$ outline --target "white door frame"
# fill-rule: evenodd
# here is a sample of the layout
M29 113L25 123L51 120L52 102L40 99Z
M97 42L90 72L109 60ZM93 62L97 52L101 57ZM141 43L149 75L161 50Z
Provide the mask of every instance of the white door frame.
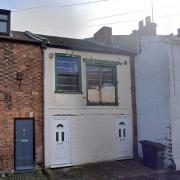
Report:
M117 116L115 121L116 131L116 135L117 151L117 160L128 159L132 159L133 157L133 135L132 130L133 132L132 123L132 119L130 114L125 114L127 115L121 115ZM127 139L128 139L129 149L129 154L126 155L128 156L124 156L124 157L119 154L118 149L120 147L119 138L119 123L120 121L125 122L127 124L128 128L128 134L126 132L126 135L128 135Z
M72 165L71 160L71 142L70 133L71 125L71 121L69 116L52 116L51 119L51 135L50 133L51 139L51 163L50 167L52 168L63 167L70 166ZM52 154L54 151L54 138L53 140L54 136L53 137L54 129L54 124L55 122L53 121L59 121L60 124L62 122L63 124L63 121L66 121L68 127L67 128L68 134L68 138L69 146L67 154L68 152L69 154L69 162L63 163L65 162L61 163L54 163L53 160L53 154Z

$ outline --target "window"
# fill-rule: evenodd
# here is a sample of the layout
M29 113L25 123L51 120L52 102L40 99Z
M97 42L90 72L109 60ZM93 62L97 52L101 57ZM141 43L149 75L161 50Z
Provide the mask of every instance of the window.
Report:
M6 10L0 10L0 34L5 35L9 35L10 33L10 11Z
M116 95L117 91L116 90L116 66L104 65L93 65L87 64L86 69L87 67L87 93L88 99L87 101L90 106L92 104L97 105L111 105L109 104L115 105L117 104L117 100Z
M56 92L63 92L76 93L81 92L81 81L80 62L80 57L78 56L75 57L62 55L56 55L55 65L56 71Z

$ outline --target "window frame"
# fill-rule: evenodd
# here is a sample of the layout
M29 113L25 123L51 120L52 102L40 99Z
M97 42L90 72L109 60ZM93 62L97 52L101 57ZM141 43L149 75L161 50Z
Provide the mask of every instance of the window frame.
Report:
M86 93L87 105L90 106L117 106L119 105L118 100L118 88L117 71L117 65L121 63L114 61L101 60L97 60L83 59L83 60L86 64ZM101 67L101 68L105 67L109 67L113 68L113 75L112 73L114 83L115 85L115 102L113 103L104 103L100 102L100 103L89 102L88 99L88 86L87 81L88 83L87 74L87 67L88 65L97 67Z
M68 94L82 94L82 80L81 65L81 56L79 55L70 55L62 53L55 53L55 93ZM56 65L57 61L56 62L57 58L58 57L70 57L74 58L72 57L78 58L78 70L79 68L78 76L78 80L79 84L78 82L79 91L75 92L77 91L60 90L59 91L57 86L58 74L60 73L57 73Z
M7 20L0 19L0 22L5 22L7 25L7 31L5 32L1 32L0 30L0 35L2 35L9 36L10 34L10 11L8 10L0 10L0 15L4 15L7 16Z

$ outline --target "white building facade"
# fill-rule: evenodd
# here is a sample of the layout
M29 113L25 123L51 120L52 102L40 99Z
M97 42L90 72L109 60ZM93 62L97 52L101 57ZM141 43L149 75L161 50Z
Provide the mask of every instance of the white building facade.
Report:
M85 51L54 47L47 47L44 51L44 120L45 126L44 130L45 150L45 167L58 167L78 165L88 163L120 159L129 159L133 158L133 129L132 103L131 78L130 61L132 54L128 54L97 52L90 52L91 50Z

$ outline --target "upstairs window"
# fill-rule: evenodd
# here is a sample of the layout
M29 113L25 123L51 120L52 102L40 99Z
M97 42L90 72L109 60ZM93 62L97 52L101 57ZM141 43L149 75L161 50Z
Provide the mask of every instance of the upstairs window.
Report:
M80 58L79 56L73 57L75 56L57 55L56 56L55 64L56 78L56 92L69 93L80 93L81 91L81 77L80 62Z
M10 11L6 10L0 10L0 34L3 35L10 35Z
M116 93L117 95L116 84L117 86L116 79L116 66L104 65L88 65L88 63L86 67L87 69L87 93L88 99L87 101L88 105L116 105L117 103L117 98Z

